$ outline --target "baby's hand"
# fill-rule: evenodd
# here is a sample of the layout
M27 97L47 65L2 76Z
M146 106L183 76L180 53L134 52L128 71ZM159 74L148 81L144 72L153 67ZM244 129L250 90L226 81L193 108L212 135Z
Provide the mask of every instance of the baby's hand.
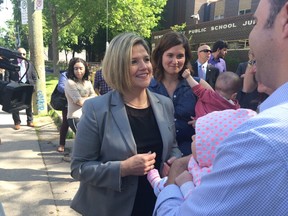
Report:
M192 175L186 170L185 171L180 174L180 175L175 178L175 182L179 187L183 184L189 181L193 181Z
M190 70L189 69L185 69L182 74L182 77L186 79L190 76Z

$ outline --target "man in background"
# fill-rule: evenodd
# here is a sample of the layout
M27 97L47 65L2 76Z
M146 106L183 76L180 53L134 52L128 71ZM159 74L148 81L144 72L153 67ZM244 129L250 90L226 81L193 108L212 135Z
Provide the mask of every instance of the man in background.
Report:
M208 63L209 58L210 60L211 52L212 52L209 46L207 45L201 45L198 49L197 54L198 58L197 60L192 66L194 72L193 76L195 76L203 79L210 84L210 85L214 90L215 86L216 80L219 74L219 69Z
M208 61L209 63L218 68L220 73L223 72L227 71L226 64L225 60L224 59L227 53L228 45L225 41L221 40L217 40L213 45L212 52L212 54L209 60Z
M23 83L34 85L35 85L37 77L34 69L31 64L29 68L29 66L28 61L27 63L24 59L18 58L19 59L15 59L14 64L19 64L17 65L21 67L19 72L15 71L8 71L8 81L13 81L17 82L21 81ZM12 117L14 122L14 129L19 131L21 122L19 111L17 111L12 113ZM27 122L27 126L32 127L34 127L33 120L32 105L26 109ZM26 59L26 54L27 56L26 50L23 48L18 48L18 51L22 57Z
M109 91L113 89L109 87L103 77L102 73L102 69L100 69L96 72L94 80L94 89L97 94L100 95L106 94Z

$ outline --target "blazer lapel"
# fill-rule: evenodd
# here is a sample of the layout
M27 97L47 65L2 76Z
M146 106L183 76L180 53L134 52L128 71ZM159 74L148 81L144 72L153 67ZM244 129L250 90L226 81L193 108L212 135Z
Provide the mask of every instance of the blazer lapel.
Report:
M194 73L193 76L199 77L198 76L198 65L197 60L195 63L194 61L193 67L192 65Z
M114 94L112 94L111 101L111 112L117 126L118 127L124 141L128 147L134 153L132 154L137 154L137 150L136 145L131 129L129 121L125 107L122 99L119 93L115 91L114 90Z

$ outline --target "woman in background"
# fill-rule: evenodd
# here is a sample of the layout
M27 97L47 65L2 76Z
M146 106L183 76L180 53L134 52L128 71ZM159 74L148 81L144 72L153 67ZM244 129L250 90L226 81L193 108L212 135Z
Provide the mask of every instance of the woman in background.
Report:
M191 144L192 140L191 138L195 133L194 127L192 126L195 115L195 106L197 99L196 95L192 92L190 87L186 80L181 76L184 70L191 67L190 63L192 55L188 39L182 34L175 32L169 32L162 37L152 53L152 60L154 75L154 79L152 79L149 89L152 91L170 98L174 104L175 112L174 114L176 130L176 138L180 149L184 156L191 154ZM212 88L205 80L195 77L196 81L205 88L212 89Z
M65 151L66 137L68 132L69 126L67 118L67 111L68 113L67 105L62 111L61 109L62 115L62 123L60 128L60 132L59 145L57 148L58 153L59 152L63 152ZM65 93L64 89L66 81L67 81L67 72L65 71L60 74L60 77L58 83L57 90L62 93Z
M89 75L90 75L87 63L83 59L79 58L73 58L69 63L67 74L68 79L65 84L65 88L64 89L68 104L68 110L67 117L69 126L75 134L77 130L77 125L79 121L82 114L82 107L85 101L88 99L96 96L92 83L89 79Z

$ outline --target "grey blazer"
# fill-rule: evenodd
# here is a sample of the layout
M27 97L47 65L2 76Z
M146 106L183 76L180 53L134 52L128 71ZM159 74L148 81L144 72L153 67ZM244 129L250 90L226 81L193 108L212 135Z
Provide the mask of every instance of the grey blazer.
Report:
M137 189L138 180L138 176L131 176L121 177L120 172L120 162L136 154L137 154L136 145L129 123L124 103L120 95L117 91L111 91L104 95L87 100L82 109L83 114L79 123L73 149L71 165L71 176L75 179L80 181L80 186L71 204L71 208L84 215L99 216L109 216L113 215L122 216L129 216L131 213ZM171 99L161 95L153 93L147 90L148 95L162 138L163 144L162 163L166 161L172 156L181 157L181 153L177 146L174 119L174 108Z

